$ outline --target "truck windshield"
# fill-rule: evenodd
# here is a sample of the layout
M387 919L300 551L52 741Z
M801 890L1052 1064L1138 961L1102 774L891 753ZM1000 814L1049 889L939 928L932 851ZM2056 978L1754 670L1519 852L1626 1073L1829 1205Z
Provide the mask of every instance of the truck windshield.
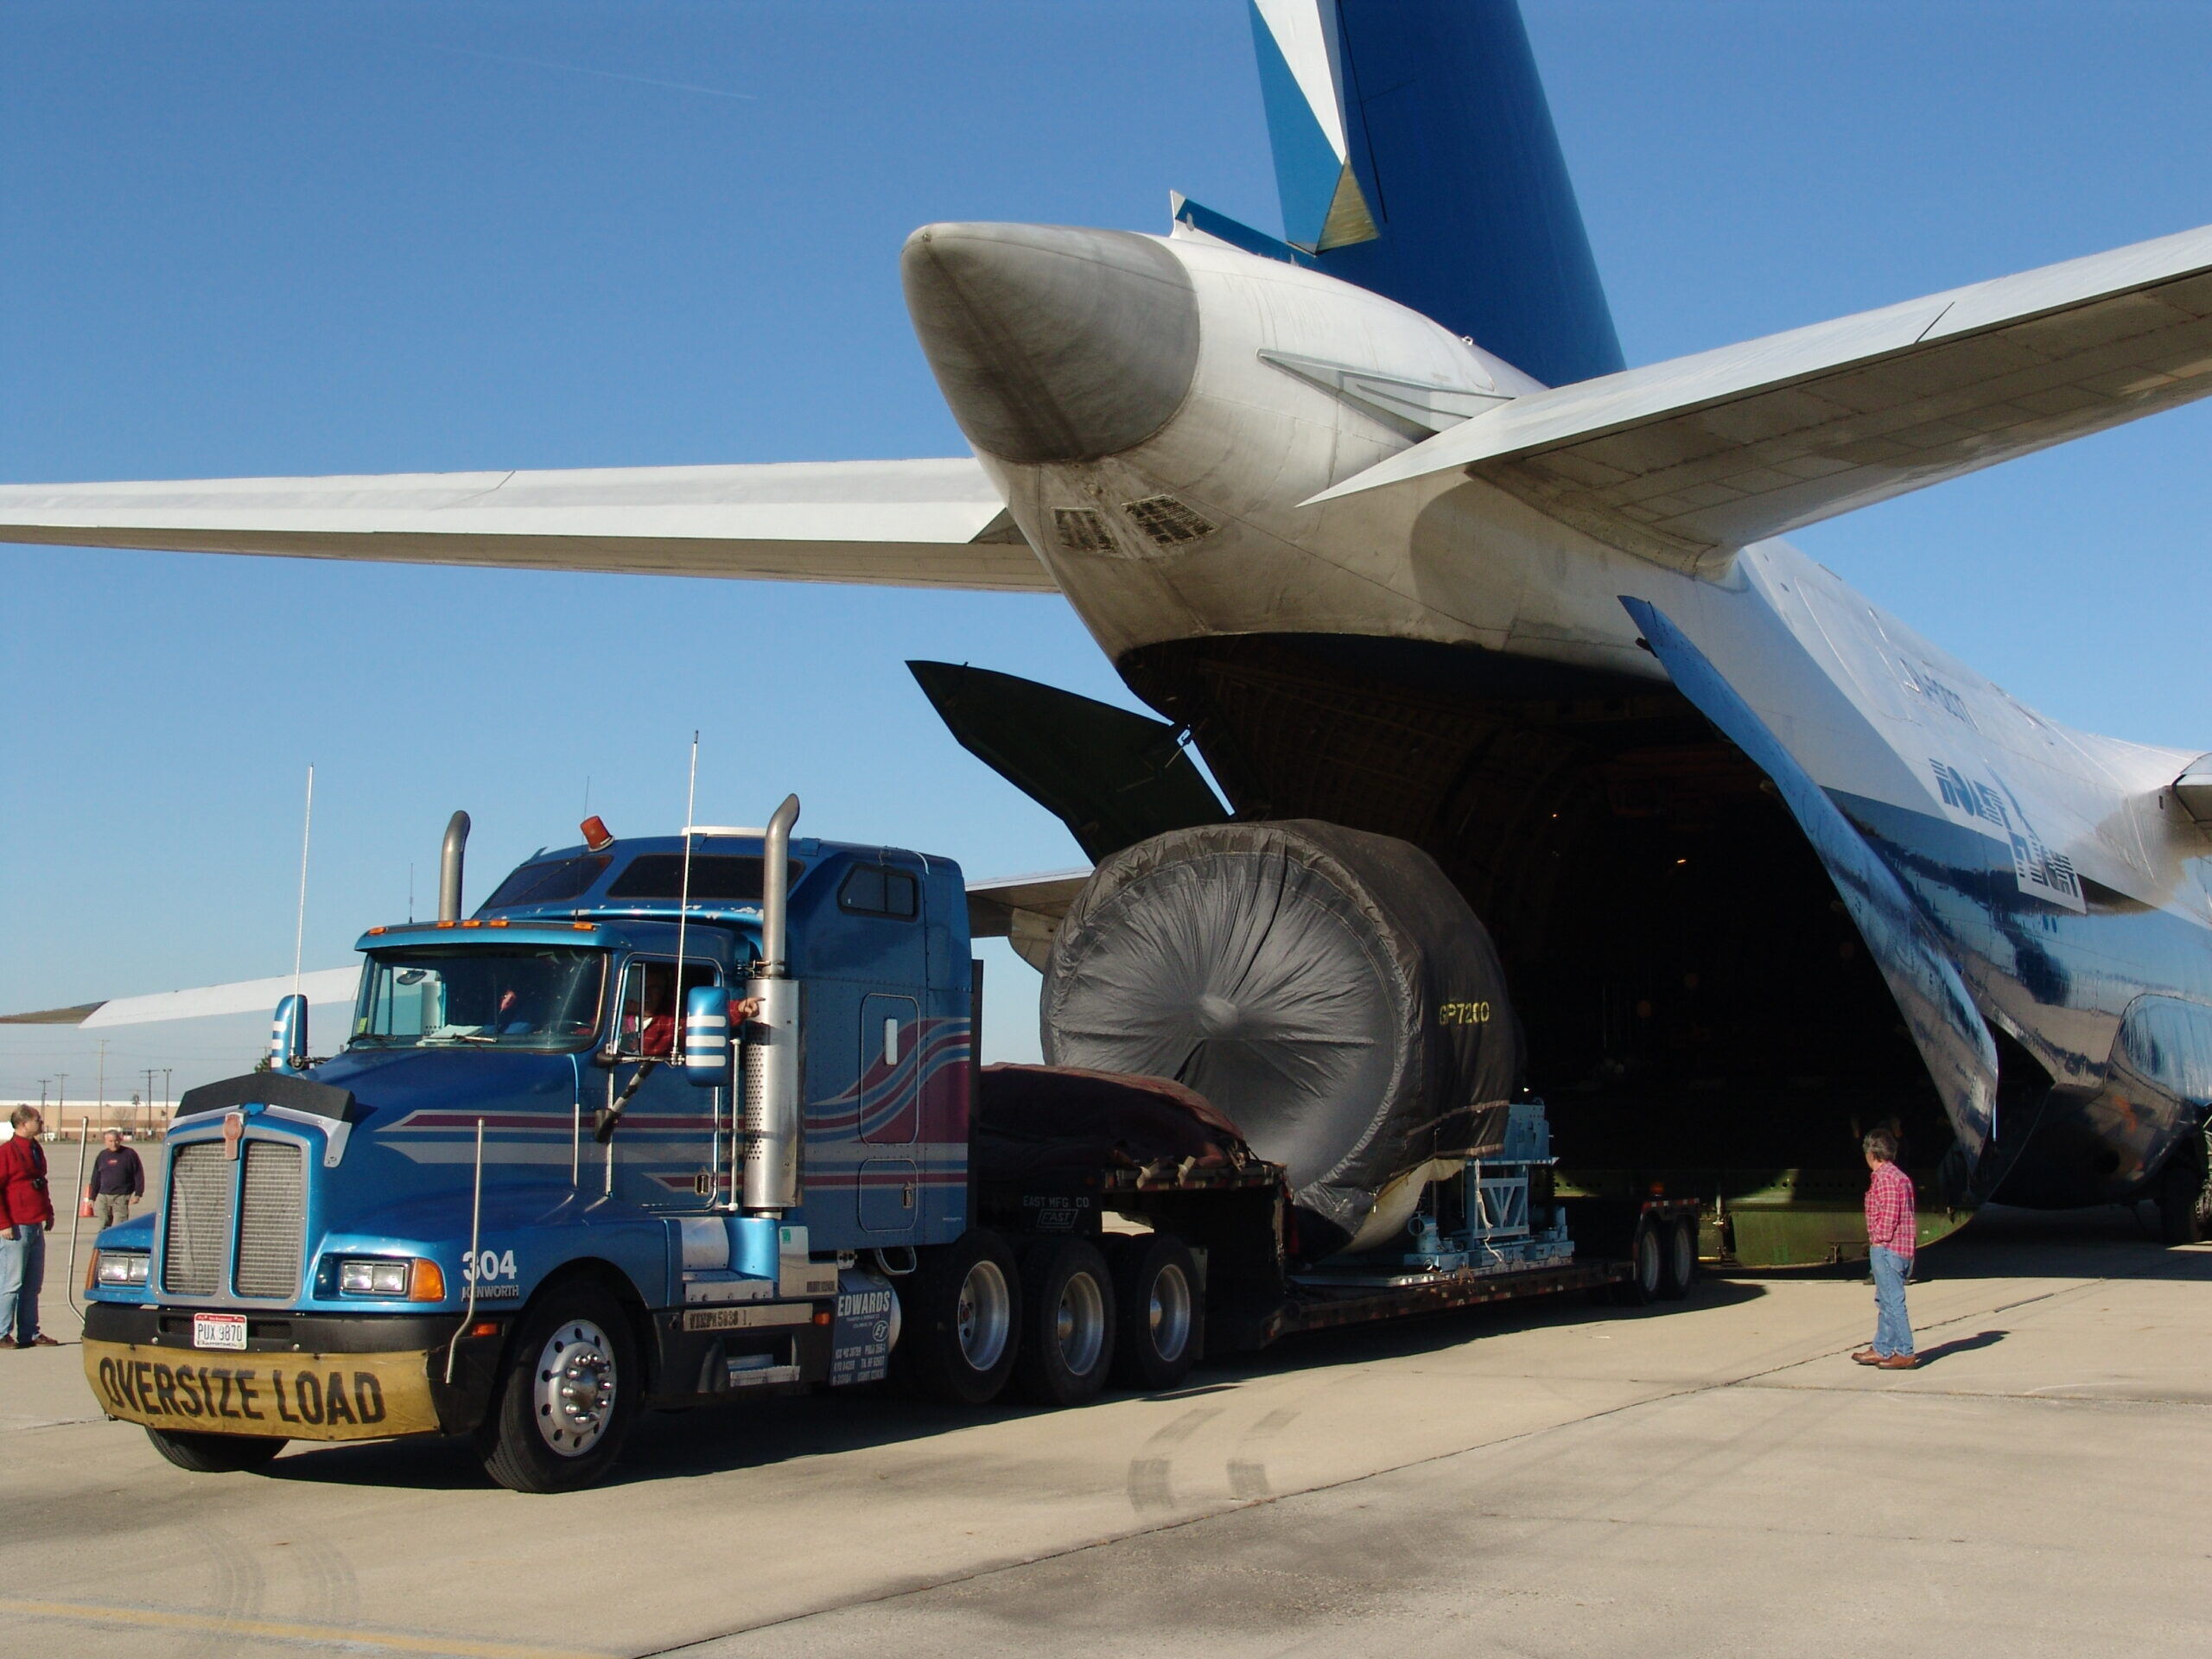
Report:
M606 953L595 948L563 946L471 946L381 949L371 957L363 976L351 1043L357 1047L474 1046L541 1050L570 1048L589 1041L597 1029Z

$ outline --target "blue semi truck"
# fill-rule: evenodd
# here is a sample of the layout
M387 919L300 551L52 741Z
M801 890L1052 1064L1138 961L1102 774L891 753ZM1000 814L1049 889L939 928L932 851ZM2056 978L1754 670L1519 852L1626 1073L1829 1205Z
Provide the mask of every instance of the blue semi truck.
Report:
M460 838L449 830L439 920L370 929L352 1029L335 1056L309 1058L303 1000L280 1004L267 1069L188 1092L168 1138L158 1210L101 1234L86 1279L86 1375L107 1414L141 1425L170 1462L200 1472L258 1467L289 1442L468 1434L493 1478L517 1491L567 1491L601 1477L639 1411L898 1378L926 1395L979 1406L1010 1386L1039 1403L1077 1405L1105 1387L1170 1388L1203 1353L1252 1347L1296 1330L1581 1287L1634 1300L1681 1293L1696 1265L1695 1207L1655 1199L1592 1221L1618 1244L1605 1260L1578 1259L1545 1186L1550 1156L1541 1104L1516 1103L1494 1155L1433 1185L1395 1253L1302 1269L1286 1255L1283 1175L1172 1084L975 1064L981 996L961 870L944 858L794 837L795 798L762 830L618 841L589 819L582 844L524 862L470 918L460 917ZM1060 1156L992 1160L978 1150L994 1077L1028 1123L1058 1128L1136 1100L1111 1144L1059 1135Z

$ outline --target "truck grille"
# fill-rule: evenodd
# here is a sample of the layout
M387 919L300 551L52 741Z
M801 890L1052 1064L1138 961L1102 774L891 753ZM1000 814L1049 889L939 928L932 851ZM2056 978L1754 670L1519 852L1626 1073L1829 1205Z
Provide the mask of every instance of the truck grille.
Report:
M175 1147L172 1155L165 1225L166 1239L162 1286L166 1293L209 1296L219 1293L232 1221L233 1184L225 1147L219 1142L201 1142Z
M249 1141L244 1147L243 1196L234 1281L238 1294L251 1297L289 1297L298 1290L303 1248L305 1182L302 1147L289 1142Z
M177 1147L171 1159L162 1286L166 1293L205 1297L223 1294L226 1266L235 1238L236 1261L230 1278L237 1295L260 1298L289 1298L299 1290L304 1248L305 1165L302 1147L287 1141L248 1139L240 1149L242 1167L236 1175L224 1143L210 1141Z

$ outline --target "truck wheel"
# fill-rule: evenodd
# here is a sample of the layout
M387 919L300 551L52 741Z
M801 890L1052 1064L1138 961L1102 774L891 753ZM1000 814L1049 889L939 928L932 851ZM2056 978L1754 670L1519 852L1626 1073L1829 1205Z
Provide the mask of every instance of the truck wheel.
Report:
M2209 1185L2202 1169L2185 1147L2181 1153L2171 1158L2156 1189L2155 1200L2158 1214L2160 1242L2171 1246L2198 1243L2205 1237L2201 1217Z
M627 1319L613 1296L590 1284L559 1288L521 1325L478 1440L486 1471L497 1484L516 1491L542 1493L576 1490L596 1483L612 1469L636 1411L642 1378Z
M1101 1252L1085 1239L1065 1239L1033 1244L1024 1256L1022 1338L1014 1372L1018 1391L1033 1403L1065 1407L1086 1402L1103 1388L1112 1367L1116 1322L1113 1286Z
M232 1472L264 1467L276 1456L288 1441L283 1437L235 1436L227 1434L166 1431L148 1427L145 1433L160 1455L175 1466L196 1473Z
M1116 1240L1109 1260L1116 1312L1112 1373L1116 1383L1135 1391L1154 1392L1172 1388L1182 1380L1204 1351L1204 1306L1192 1253L1180 1239L1158 1232Z
M899 1282L906 1318L892 1360L911 1390L950 1404L974 1407L988 1404L1002 1391L1014 1368L1021 1301L1020 1287L1011 1254L996 1233L976 1228L944 1249L922 1252L922 1263L912 1276Z
M1694 1222L1679 1217L1656 1229L1661 1243L1662 1268L1658 1295L1664 1300L1681 1300L1688 1295L1698 1270L1697 1237Z
M1640 1306L1649 1304L1660 1296L1663 1274L1663 1256L1660 1230L1648 1216L1638 1219L1631 1243L1629 1257L1631 1270L1628 1278L1611 1287L1612 1300L1618 1305Z

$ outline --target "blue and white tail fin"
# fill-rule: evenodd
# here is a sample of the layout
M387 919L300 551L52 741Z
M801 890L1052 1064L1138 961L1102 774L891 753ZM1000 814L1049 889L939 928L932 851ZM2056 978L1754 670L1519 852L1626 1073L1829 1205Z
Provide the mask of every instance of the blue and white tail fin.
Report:
M1552 386L1621 369L1620 348L1516 0L1249 0L1287 243L1294 258L1419 310ZM1243 230L1193 205L1178 203L1184 222L1236 242Z

